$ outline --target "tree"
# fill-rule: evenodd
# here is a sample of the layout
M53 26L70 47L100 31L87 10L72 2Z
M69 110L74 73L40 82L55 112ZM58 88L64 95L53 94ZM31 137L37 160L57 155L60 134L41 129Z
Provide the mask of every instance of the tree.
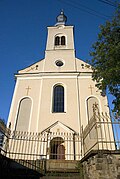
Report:
M120 116L120 3L114 16L111 21L107 21L105 24L100 26L100 33L98 34L98 38L96 42L92 45L92 52L90 52L90 54L92 57L91 64L93 69L93 73L92 75L94 81L95 79L97 83L96 85L102 92L106 92L106 89L109 89L108 90L115 98L112 103L114 104L114 110L112 111L116 112L114 113Z
M4 125L5 126L6 126L5 121L4 119L0 117L0 124Z

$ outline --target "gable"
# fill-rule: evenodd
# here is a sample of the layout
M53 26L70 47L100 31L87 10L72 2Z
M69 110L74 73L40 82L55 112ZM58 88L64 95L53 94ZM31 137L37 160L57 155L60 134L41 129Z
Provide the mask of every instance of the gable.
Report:
M59 121L58 121L54 123L40 133L45 133L49 131L50 132L58 132L69 133L73 133L73 134L77 132L75 131L71 128L64 124Z
M43 72L43 65L44 59L41 60L23 69L18 71L18 73L36 73Z
M46 59L43 59L29 66L28 67L18 71L19 74L23 74L26 73L30 74L31 73L35 73L44 72L44 60ZM79 72L92 72L92 70L91 66L87 63L77 58L76 59L76 69L77 67L76 71ZM69 69L68 70L69 72Z
M92 72L92 70L91 65L87 63L80 59L76 58L76 64L78 73L79 72Z

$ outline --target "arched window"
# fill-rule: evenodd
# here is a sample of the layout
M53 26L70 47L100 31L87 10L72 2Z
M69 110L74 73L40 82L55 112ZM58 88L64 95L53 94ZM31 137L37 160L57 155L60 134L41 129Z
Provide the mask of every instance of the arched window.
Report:
M97 98L95 97L91 97L87 99L87 109L88 117L88 121L91 121L89 120L93 117L94 111L93 113L94 109L97 114L99 111L99 103Z
M19 104L18 112L17 117L15 130L20 131L28 131L28 128L30 119L31 105L32 103L30 98L25 98L21 100Z
M65 45L65 36L62 36L61 39L61 45Z
M53 92L53 112L64 112L64 87L60 85L58 85L54 87Z
M61 37L57 36L55 38L55 45L60 45L60 38Z
M66 44L65 37L66 36L56 36L55 39L55 46L64 45Z

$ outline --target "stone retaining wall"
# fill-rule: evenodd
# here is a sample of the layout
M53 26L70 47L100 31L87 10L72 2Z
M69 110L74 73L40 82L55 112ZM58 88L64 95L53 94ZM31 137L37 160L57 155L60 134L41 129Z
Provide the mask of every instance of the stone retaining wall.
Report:
M116 151L112 152L108 151L101 151L95 152L95 150L92 154L92 151L86 158L82 159L81 163L83 167L84 179L120 179L120 151Z

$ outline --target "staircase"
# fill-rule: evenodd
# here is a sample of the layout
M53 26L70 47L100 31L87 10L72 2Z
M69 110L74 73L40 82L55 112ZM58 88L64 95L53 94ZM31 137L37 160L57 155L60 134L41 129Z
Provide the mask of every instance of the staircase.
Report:
M4 156L1 153L0 156L0 179L22 179L41 179L39 178L48 179L82 179L82 174L81 176L80 170L78 166L78 161L72 160L30 160L13 160Z
M43 175L44 174L40 173L40 170L38 171L31 167L32 166L32 162L31 164L29 163L29 167L27 166L25 166L25 161L23 164L23 161L16 161L6 157L7 156L4 156L0 154L0 179L25 179L23 178L28 179L38 179L42 177ZM27 164L28 166L28 163L26 163Z
M80 178L82 179L82 177L80 177L81 174L80 173L78 165L78 161L72 160L46 160L46 171L45 176L41 177L44 179L80 179Z

